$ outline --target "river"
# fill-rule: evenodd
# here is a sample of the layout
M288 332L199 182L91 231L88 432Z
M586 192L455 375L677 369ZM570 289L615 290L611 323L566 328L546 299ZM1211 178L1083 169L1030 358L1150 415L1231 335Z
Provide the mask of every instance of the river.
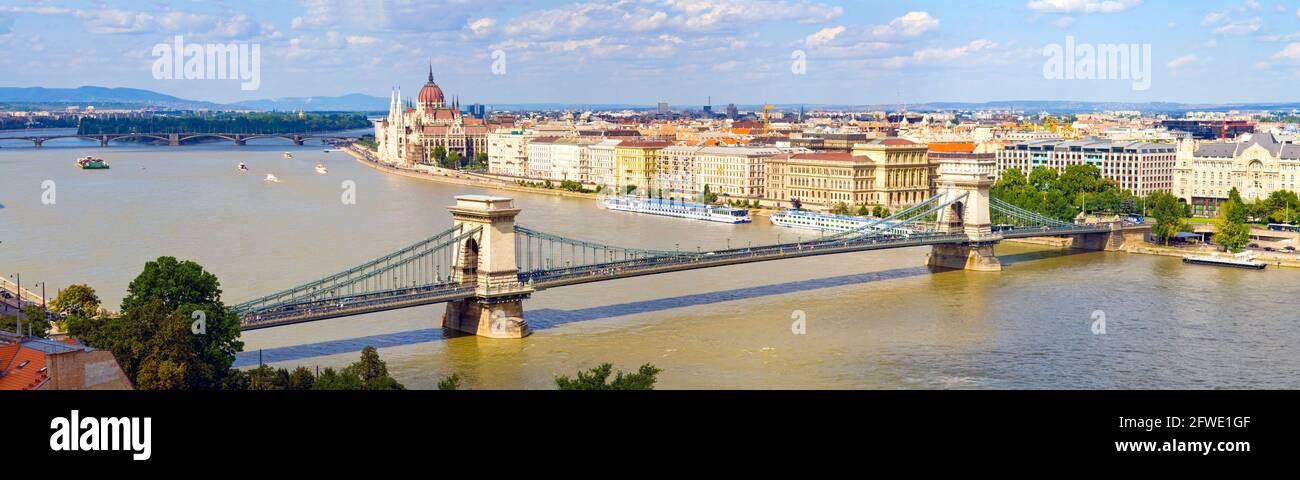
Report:
M1100 252L1063 252L1034 246L1003 244L996 249L1006 268L1001 273L931 272L924 267L927 247L846 254L683 272L561 288L537 293L524 304L534 334L520 341L441 336L439 305L246 332L238 366L256 365L259 357L275 366L342 367L354 361L362 345L377 345L394 377L411 388L431 388L446 375L458 373L466 388L554 388L553 377L608 362L626 371L648 362L660 368L659 388L1300 388L1300 333L1296 291L1300 270L1248 271L1184 265L1176 258ZM452 197L484 190L385 175L317 144L298 147L276 140L259 140L242 147L219 143L180 147L117 145L102 150L93 142L60 139L40 149L0 140L0 274L21 272L24 286L47 281L50 293L71 283L90 283L114 309L145 262L165 254L196 261L220 278L228 304L302 283L362 262L448 228ZM522 224L551 233L633 247L693 250L790 240L804 234L770 225L761 217L752 225L729 226L605 211L586 200L514 192L488 192L516 198ZM111 171L80 171L71 162L84 154L100 156L112 163ZM356 183L356 205L340 202L345 179ZM1106 334L1092 333L1097 311L1106 319ZM791 332L795 317L806 318L806 334ZM48 179L53 182L55 203L43 204ZM314 173L317 162L328 166L328 175ZM267 172L282 182L264 183ZM238 173L240 161L252 171Z

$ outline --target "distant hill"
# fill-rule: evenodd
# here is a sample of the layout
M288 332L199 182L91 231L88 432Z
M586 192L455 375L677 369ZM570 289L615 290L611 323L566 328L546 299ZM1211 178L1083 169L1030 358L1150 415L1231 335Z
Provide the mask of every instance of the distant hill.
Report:
M129 104L181 109L196 109L200 108L219 109L226 107L216 103L184 99L147 90L130 88L113 88L93 86L83 86L75 88L13 87L0 87L0 102L37 104L41 103L82 104Z
M217 110L344 111L385 112L389 106L389 98L355 93L338 96L291 97L242 101L228 104L186 99L142 89L83 86L78 88L0 87L0 103L24 105L92 105L115 108L151 107L182 110L203 109ZM1116 110L1135 110L1145 112L1178 113L1191 111L1264 110L1283 110L1300 109L1300 103L1288 102L1225 104L1192 104L1169 102L1112 102L1033 100L1010 100L983 102L935 102L906 104L908 110L917 112L963 110L1017 110L1032 113L1043 111L1058 113L1074 113ZM601 103L551 103L489 104L493 111L594 110L653 110L656 105ZM786 111L808 110L873 111L898 111L901 104L803 104L781 103L774 106ZM671 104L672 111L700 110L703 105ZM741 111L754 111L761 108L761 104L742 104L737 106ZM723 104L714 104L714 113L723 113L727 107Z
M264 110L295 111L299 110L310 111L386 111L389 107L389 98L354 93L340 96L292 97L237 102L229 105L233 107Z

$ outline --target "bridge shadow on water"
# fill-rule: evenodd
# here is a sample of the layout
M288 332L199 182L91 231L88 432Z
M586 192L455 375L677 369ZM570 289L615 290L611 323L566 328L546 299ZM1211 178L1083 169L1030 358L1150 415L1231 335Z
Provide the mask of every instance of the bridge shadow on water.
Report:
M569 323L661 311L679 308L748 299L925 275L933 272L929 267L921 266L790 282L729 290L569 310L549 309L525 310L528 323L535 332ZM361 351L366 345L381 348L416 344L447 339L440 327L416 330L243 352L237 355L234 367L256 366L258 362L271 363Z

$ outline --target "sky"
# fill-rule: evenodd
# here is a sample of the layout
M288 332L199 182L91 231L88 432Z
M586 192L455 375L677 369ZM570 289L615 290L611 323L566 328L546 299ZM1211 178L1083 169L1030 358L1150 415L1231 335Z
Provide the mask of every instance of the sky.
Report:
M1300 9L1300 1L1101 0L848 0L591 0L583 2L540 0L245 0L104 1L0 0L0 86L74 87L84 85L148 89L190 99L223 102L283 97L328 96L357 93L386 97L395 86L414 96L427 77L430 62L443 92L465 104L574 103L670 104L683 106L772 103L793 104L892 104L946 101L1052 100L1208 103L1300 101ZM261 51L256 90L236 80L157 78L158 44L173 45L178 35L185 43L255 45ZM1117 78L1089 79L1085 59L1112 46L1123 48L1138 69L1117 72ZM1053 48L1069 54L1069 59L1050 55ZM1148 83L1134 73L1149 72Z

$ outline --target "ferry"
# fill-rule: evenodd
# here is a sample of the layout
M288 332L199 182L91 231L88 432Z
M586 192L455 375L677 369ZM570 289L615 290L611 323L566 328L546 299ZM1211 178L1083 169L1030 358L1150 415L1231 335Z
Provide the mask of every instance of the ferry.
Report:
M601 207L612 210L632 212L734 224L752 222L748 211L744 209L695 203L656 199L642 198L630 196L608 198L601 200Z
M1254 260L1254 256L1248 252L1244 252L1230 257L1226 256L1222 257L1216 254L1196 256L1198 255L1191 255L1183 257L1183 262L1189 264L1232 267L1237 268L1255 269L1258 270L1266 268L1267 264L1264 262Z
M316 173L321 174L327 174L328 172L327 168L322 164L317 163L319 164L316 164L315 169Z
M897 222L885 222L877 223L879 219L845 216L830 215L800 210L786 210L772 214L769 218L772 223L782 227L822 231L823 232L845 232L863 229L870 225L875 224L874 229L879 230L888 228L892 232L906 235L912 233L911 230L899 227L891 228L895 226Z
M284 151L283 156L286 159L290 159L294 158L291 152L285 152Z
M85 170L102 169L109 169L110 167L105 160L89 156L82 157L75 161L75 165L81 169Z

